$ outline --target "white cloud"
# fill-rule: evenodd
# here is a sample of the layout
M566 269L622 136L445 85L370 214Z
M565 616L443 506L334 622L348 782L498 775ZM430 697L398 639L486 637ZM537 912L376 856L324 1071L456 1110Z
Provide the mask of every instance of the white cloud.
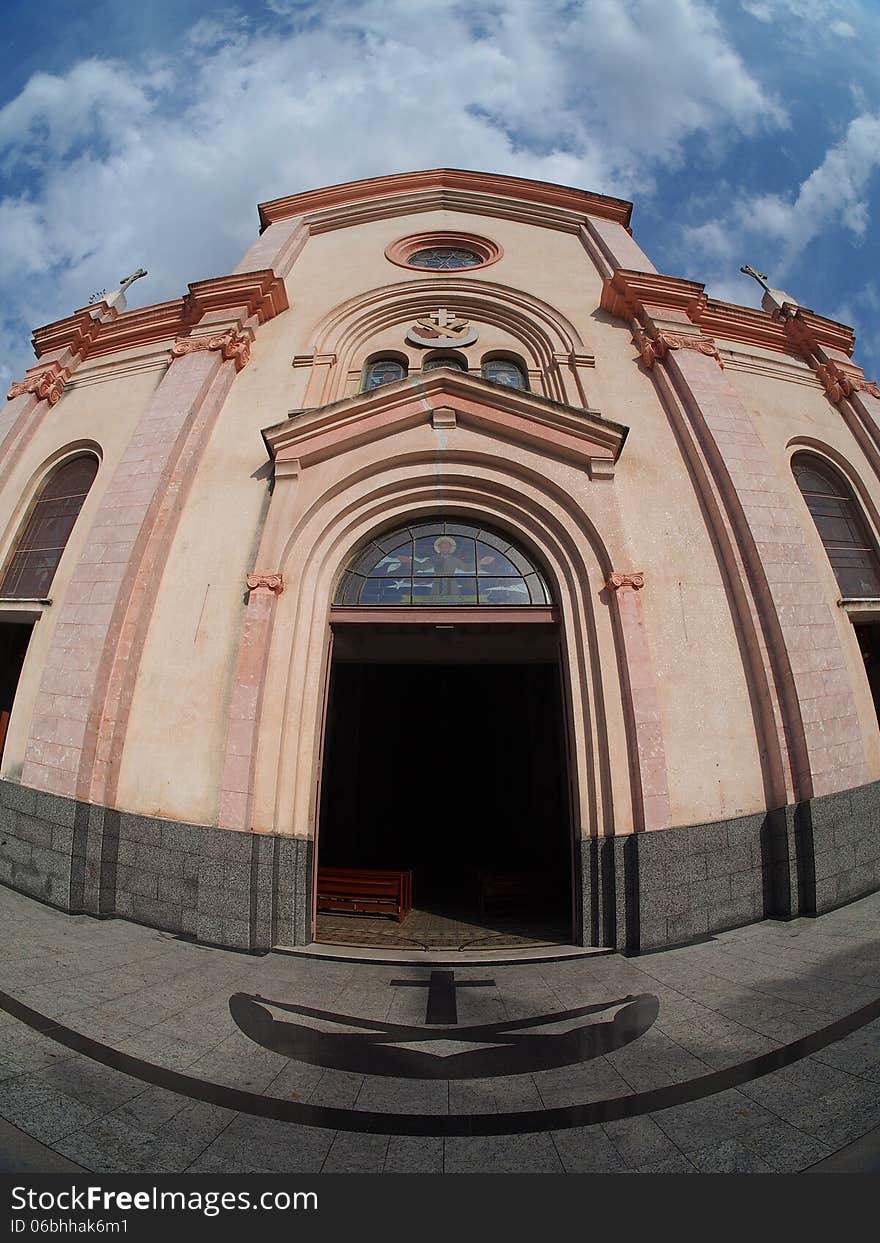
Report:
M815 27L825 28L829 33L841 38L854 38L857 31L848 19L855 16L852 4L844 0L742 0L741 7L746 13L764 24L785 23L791 29L802 23Z
M869 220L868 187L880 164L880 113L866 113L853 118L842 141L827 151L821 162L790 196L768 193L740 196L723 216L684 230L686 246L699 254L710 266L723 267L735 253L753 253L757 246L764 257L751 260L760 264L773 262L772 280L782 280L793 263L817 236L835 226L848 230L857 240L865 236Z
M856 335L856 357L867 360L866 369L869 379L877 380L880 376L876 369L880 361L880 282L873 280L853 292L830 312L830 318L853 327Z
M689 144L701 139L720 145L788 122L781 106L750 72L706 0L501 0L478 7L451 0L344 0L315 4L271 0L273 29L254 27L253 17L226 10L196 24L163 59L141 65L84 59L62 76L39 73L0 112L0 166L11 189L0 202L4 242L1 266L6 338L83 306L92 290L110 285L140 263L151 272L132 292L142 303L177 296L187 282L229 270L255 234L255 202L315 186L394 171L448 165L520 174L628 196L650 191L655 178L683 162ZM30 361L21 351L17 371Z

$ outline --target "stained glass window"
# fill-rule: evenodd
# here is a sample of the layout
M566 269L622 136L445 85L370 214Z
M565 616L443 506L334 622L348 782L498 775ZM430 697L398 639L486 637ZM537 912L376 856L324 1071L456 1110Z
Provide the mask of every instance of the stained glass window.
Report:
M483 378L493 383L524 390L529 388L524 370L520 365L512 360L503 358L496 358L485 361L482 365L482 374Z
M799 488L806 502L835 573L842 596L850 598L880 598L880 564L874 542L858 503L837 471L812 455L798 454L792 460L792 468Z
M478 266L483 263L483 259L475 253L463 248L438 246L426 248L417 251L408 257L408 263L414 266L438 270L450 270Z
M0 597L35 599L46 599L59 562L83 503L97 472L98 462L93 455L83 455L68 462L50 476L39 492L35 504L16 546L16 550L0 585Z
M363 387L364 391L368 390L406 378L407 374L407 368L405 364L395 358L382 358L371 361L366 367Z
M423 372L442 367L449 367L462 372L467 372L467 365L460 359L454 356L435 356L424 361L422 365Z
M533 562L504 536L493 530L463 523L435 519L407 527L372 541L352 559L337 589L334 604L346 606L547 606L551 601L545 582Z

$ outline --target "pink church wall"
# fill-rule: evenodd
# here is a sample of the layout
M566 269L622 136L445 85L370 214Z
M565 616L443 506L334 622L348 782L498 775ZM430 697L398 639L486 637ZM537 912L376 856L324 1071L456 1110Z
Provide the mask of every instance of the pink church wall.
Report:
M108 384L122 407L132 360L148 355L167 367L171 342L234 329L247 339L235 357L221 345L175 357L107 469L105 490L55 616L38 694L15 708L29 738L21 779L34 787L180 820L305 837L313 835L331 587L347 555L377 524L428 510L487 514L531 540L555 571L573 697L579 834L590 836L713 820L862 784L880 776L880 754L846 625L829 597L828 573L785 469L785 448L810 396L838 452L857 457L868 492L880 497L877 399L852 371L836 406L816 381L794 383L726 365L725 359L782 356L780 325L706 300L700 286L659 275L628 232L626 204L576 194L510 200L516 209L476 201L480 182L426 175L404 184L393 212L376 206L396 193L394 178L368 192L355 187L264 205L265 230L227 282L252 280L244 302L205 288L196 327L181 331L177 304L123 315L95 331L93 351L112 339L101 364L120 371ZM505 349L523 358L537 396L532 411L492 406L469 389L428 397L420 377L409 406L360 411L356 435L347 419L365 357L392 348L420 357L402 338L412 320L446 302L480 328L466 359L475 378L483 351ZM402 235L442 229L492 237L502 257L478 272L437 278L389 264L384 250ZM45 460L65 435L50 413L81 397L75 377L91 366L86 346L57 407L27 391L9 401L0 428L23 463ZM266 511L267 455L261 432L284 423L290 411L330 403L331 413L290 420L304 440L285 462ZM589 420L563 408L592 408L630 433L614 472L577 445ZM760 406L781 386L792 400L785 436L771 436ZM800 364L809 377L841 353L830 339ZM284 591L244 585L251 572L283 575ZM645 587L606 588L610 576L644 571ZM191 772L167 777L176 746L190 757ZM452 426L433 425L437 409L453 411ZM553 418L540 412L541 397L559 406ZM700 740L692 739L694 716L706 719ZM690 762L695 746L712 764ZM565 227L544 227L554 211Z

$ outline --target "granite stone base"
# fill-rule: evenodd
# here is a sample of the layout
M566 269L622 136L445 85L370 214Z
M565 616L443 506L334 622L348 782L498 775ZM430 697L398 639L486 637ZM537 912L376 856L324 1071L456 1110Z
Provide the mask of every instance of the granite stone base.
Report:
M121 917L192 937L204 943L261 953L278 944L303 944L309 940L311 842L296 838L233 832L122 812L40 792L6 781L0 781L0 882L68 912Z
M880 781L856 789L813 799L797 805L724 821L581 842L580 877L584 945L610 946L631 953L693 941L711 933L771 917L784 919L818 914L880 889Z
M220 830L101 808L0 780L0 882L67 912L122 917L228 948L264 953L275 944L305 944L309 941L312 843L304 839ZM822 913L880 888L880 782L773 811L719 822L580 842L581 943L634 953L689 942L711 933L769 917L784 918Z

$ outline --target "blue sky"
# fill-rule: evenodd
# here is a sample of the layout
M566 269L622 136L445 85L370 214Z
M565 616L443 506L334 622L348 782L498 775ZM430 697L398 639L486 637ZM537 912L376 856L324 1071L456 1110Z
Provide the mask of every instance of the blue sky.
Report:
M750 262L807 307L856 326L856 356L872 379L880 374L880 0L317 0L260 0L228 5L191 0L5 0L0 105L0 289L6 356L0 363L0 384L19 378L31 361L30 330L67 314L140 265L151 274L131 289L130 306L176 297L192 281L229 271L257 233L256 202L312 187L408 169L452 165L546 179L634 200L633 232L661 271L705 282L714 296L757 306L761 290L738 270Z

